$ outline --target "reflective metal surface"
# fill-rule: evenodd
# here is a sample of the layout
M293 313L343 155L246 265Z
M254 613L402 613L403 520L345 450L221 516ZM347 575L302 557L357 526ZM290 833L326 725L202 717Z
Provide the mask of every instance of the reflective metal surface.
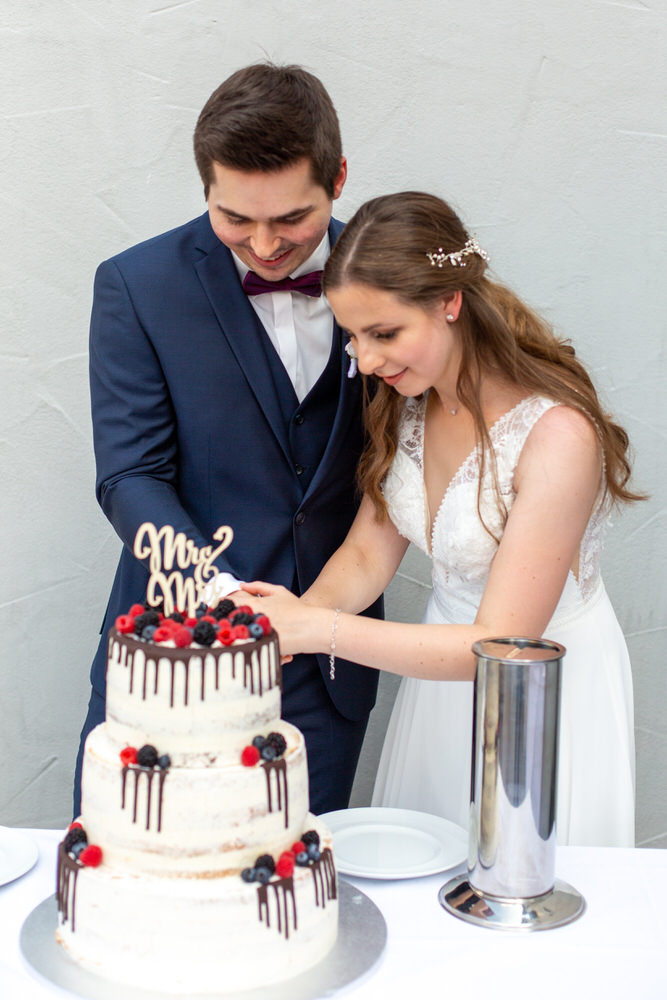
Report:
M583 910L583 899L569 886L555 891L556 801L561 667L566 648L550 640L504 637L479 641L472 646L478 662L474 690L472 763L468 874L444 886L439 898L444 907L462 919L488 926L534 929L558 925L574 918ZM458 886L461 902L454 891Z
M537 931L561 926L575 920L585 910L585 901L579 892L566 883L556 879L553 889L541 896L512 899L485 895L473 887L465 874L452 879L441 888L438 895L439 902L449 912L463 920L482 926L503 930Z
M336 944L328 956L315 966L296 977L270 986L241 992L210 994L197 994L204 1000L266 1000L268 995L273 1000L310 1000L331 995L335 991L370 974L379 961L386 947L387 929L383 915L374 903L361 891L346 881L339 879L339 930ZM35 973L52 983L79 996L98 1000L164 1000L164 994L137 989L101 978L77 965L56 942L57 910L54 896L44 899L28 916L21 929L20 947L24 957Z

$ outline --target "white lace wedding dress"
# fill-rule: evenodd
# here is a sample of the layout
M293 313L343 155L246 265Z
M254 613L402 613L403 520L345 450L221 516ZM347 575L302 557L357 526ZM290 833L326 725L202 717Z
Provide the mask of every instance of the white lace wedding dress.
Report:
M567 651L563 661L557 802L557 835L560 844L634 846L634 740L632 679L626 644L599 574L599 560L609 509L599 504L588 524L580 549L578 579L570 572L558 605L543 636L563 644ZM424 619L425 623L473 623L497 545L481 524L477 513L478 451L473 451L454 475L432 525L431 546L427 545L423 458L424 398L406 400L399 431L399 447L383 488L390 514L400 533L432 557L432 593ZM431 681L403 678L386 735L372 803L435 813L468 828L472 732L473 682ZM498 483L508 511L514 501L513 476L524 443L536 421L555 403L535 395L524 400L495 423L489 432L496 456ZM497 536L502 532L490 471L485 477L480 501L485 520Z

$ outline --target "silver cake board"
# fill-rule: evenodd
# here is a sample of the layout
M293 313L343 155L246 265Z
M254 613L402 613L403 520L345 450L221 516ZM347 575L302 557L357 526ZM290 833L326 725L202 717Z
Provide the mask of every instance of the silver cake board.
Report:
M271 1000L315 1000L325 997L371 973L380 960L386 946L387 930L383 915L374 903L362 892L346 881L339 879L339 924L337 940L333 949L321 962L295 977L270 986ZM33 972L59 987L88 1000L118 1000L120 989L124 1000L165 1000L166 995L175 1000L178 995L139 989L102 978L76 964L55 938L58 918L55 896L50 896L35 907L24 921L20 935L20 947L25 960ZM267 991L265 987L239 992L196 994L203 1000L266 1000Z

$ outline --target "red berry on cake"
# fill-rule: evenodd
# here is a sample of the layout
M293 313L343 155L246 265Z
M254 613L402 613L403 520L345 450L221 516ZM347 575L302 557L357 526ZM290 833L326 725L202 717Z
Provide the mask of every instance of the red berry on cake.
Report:
M258 749L254 746L246 746L243 750L241 756L241 761L243 765L247 767L254 766L260 759L260 754Z
M144 613L145 609L143 605L136 603L138 604L133 604L128 613L131 616L135 618Z
M168 641L174 636L171 628L160 625L153 634L152 641L158 643Z
M78 859L84 866L91 867L95 867L99 866L102 860L102 851L100 847L96 845L88 845L79 855Z
M284 852L279 858L276 864L275 874L282 878L293 876L295 862L294 859L294 855L290 852Z
M232 627L231 634L234 640L243 639L249 639L249 634L247 626L243 625L237 625Z
M306 851L306 846L302 841L298 841L293 844L291 848L291 852L295 855L300 853Z
M138 752L136 748L128 746L121 750L120 755L121 762L125 766L136 763Z
M173 632L171 637L178 648L184 648L190 645L192 641L192 633L190 629L185 626L180 626L177 630Z
M115 627L118 632L122 634L129 634L134 632L135 620L133 616L129 615L119 615L115 621Z
M271 631L271 626L269 618L265 614L260 614L255 617L255 623L261 626L263 633L267 636Z

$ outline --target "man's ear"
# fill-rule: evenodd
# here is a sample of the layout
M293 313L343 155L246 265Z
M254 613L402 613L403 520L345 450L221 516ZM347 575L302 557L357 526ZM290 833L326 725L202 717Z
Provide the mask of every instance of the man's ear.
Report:
M339 198L342 192L347 176L347 163L346 159L343 155L341 158L341 163L339 171L334 181L333 190L333 201Z

